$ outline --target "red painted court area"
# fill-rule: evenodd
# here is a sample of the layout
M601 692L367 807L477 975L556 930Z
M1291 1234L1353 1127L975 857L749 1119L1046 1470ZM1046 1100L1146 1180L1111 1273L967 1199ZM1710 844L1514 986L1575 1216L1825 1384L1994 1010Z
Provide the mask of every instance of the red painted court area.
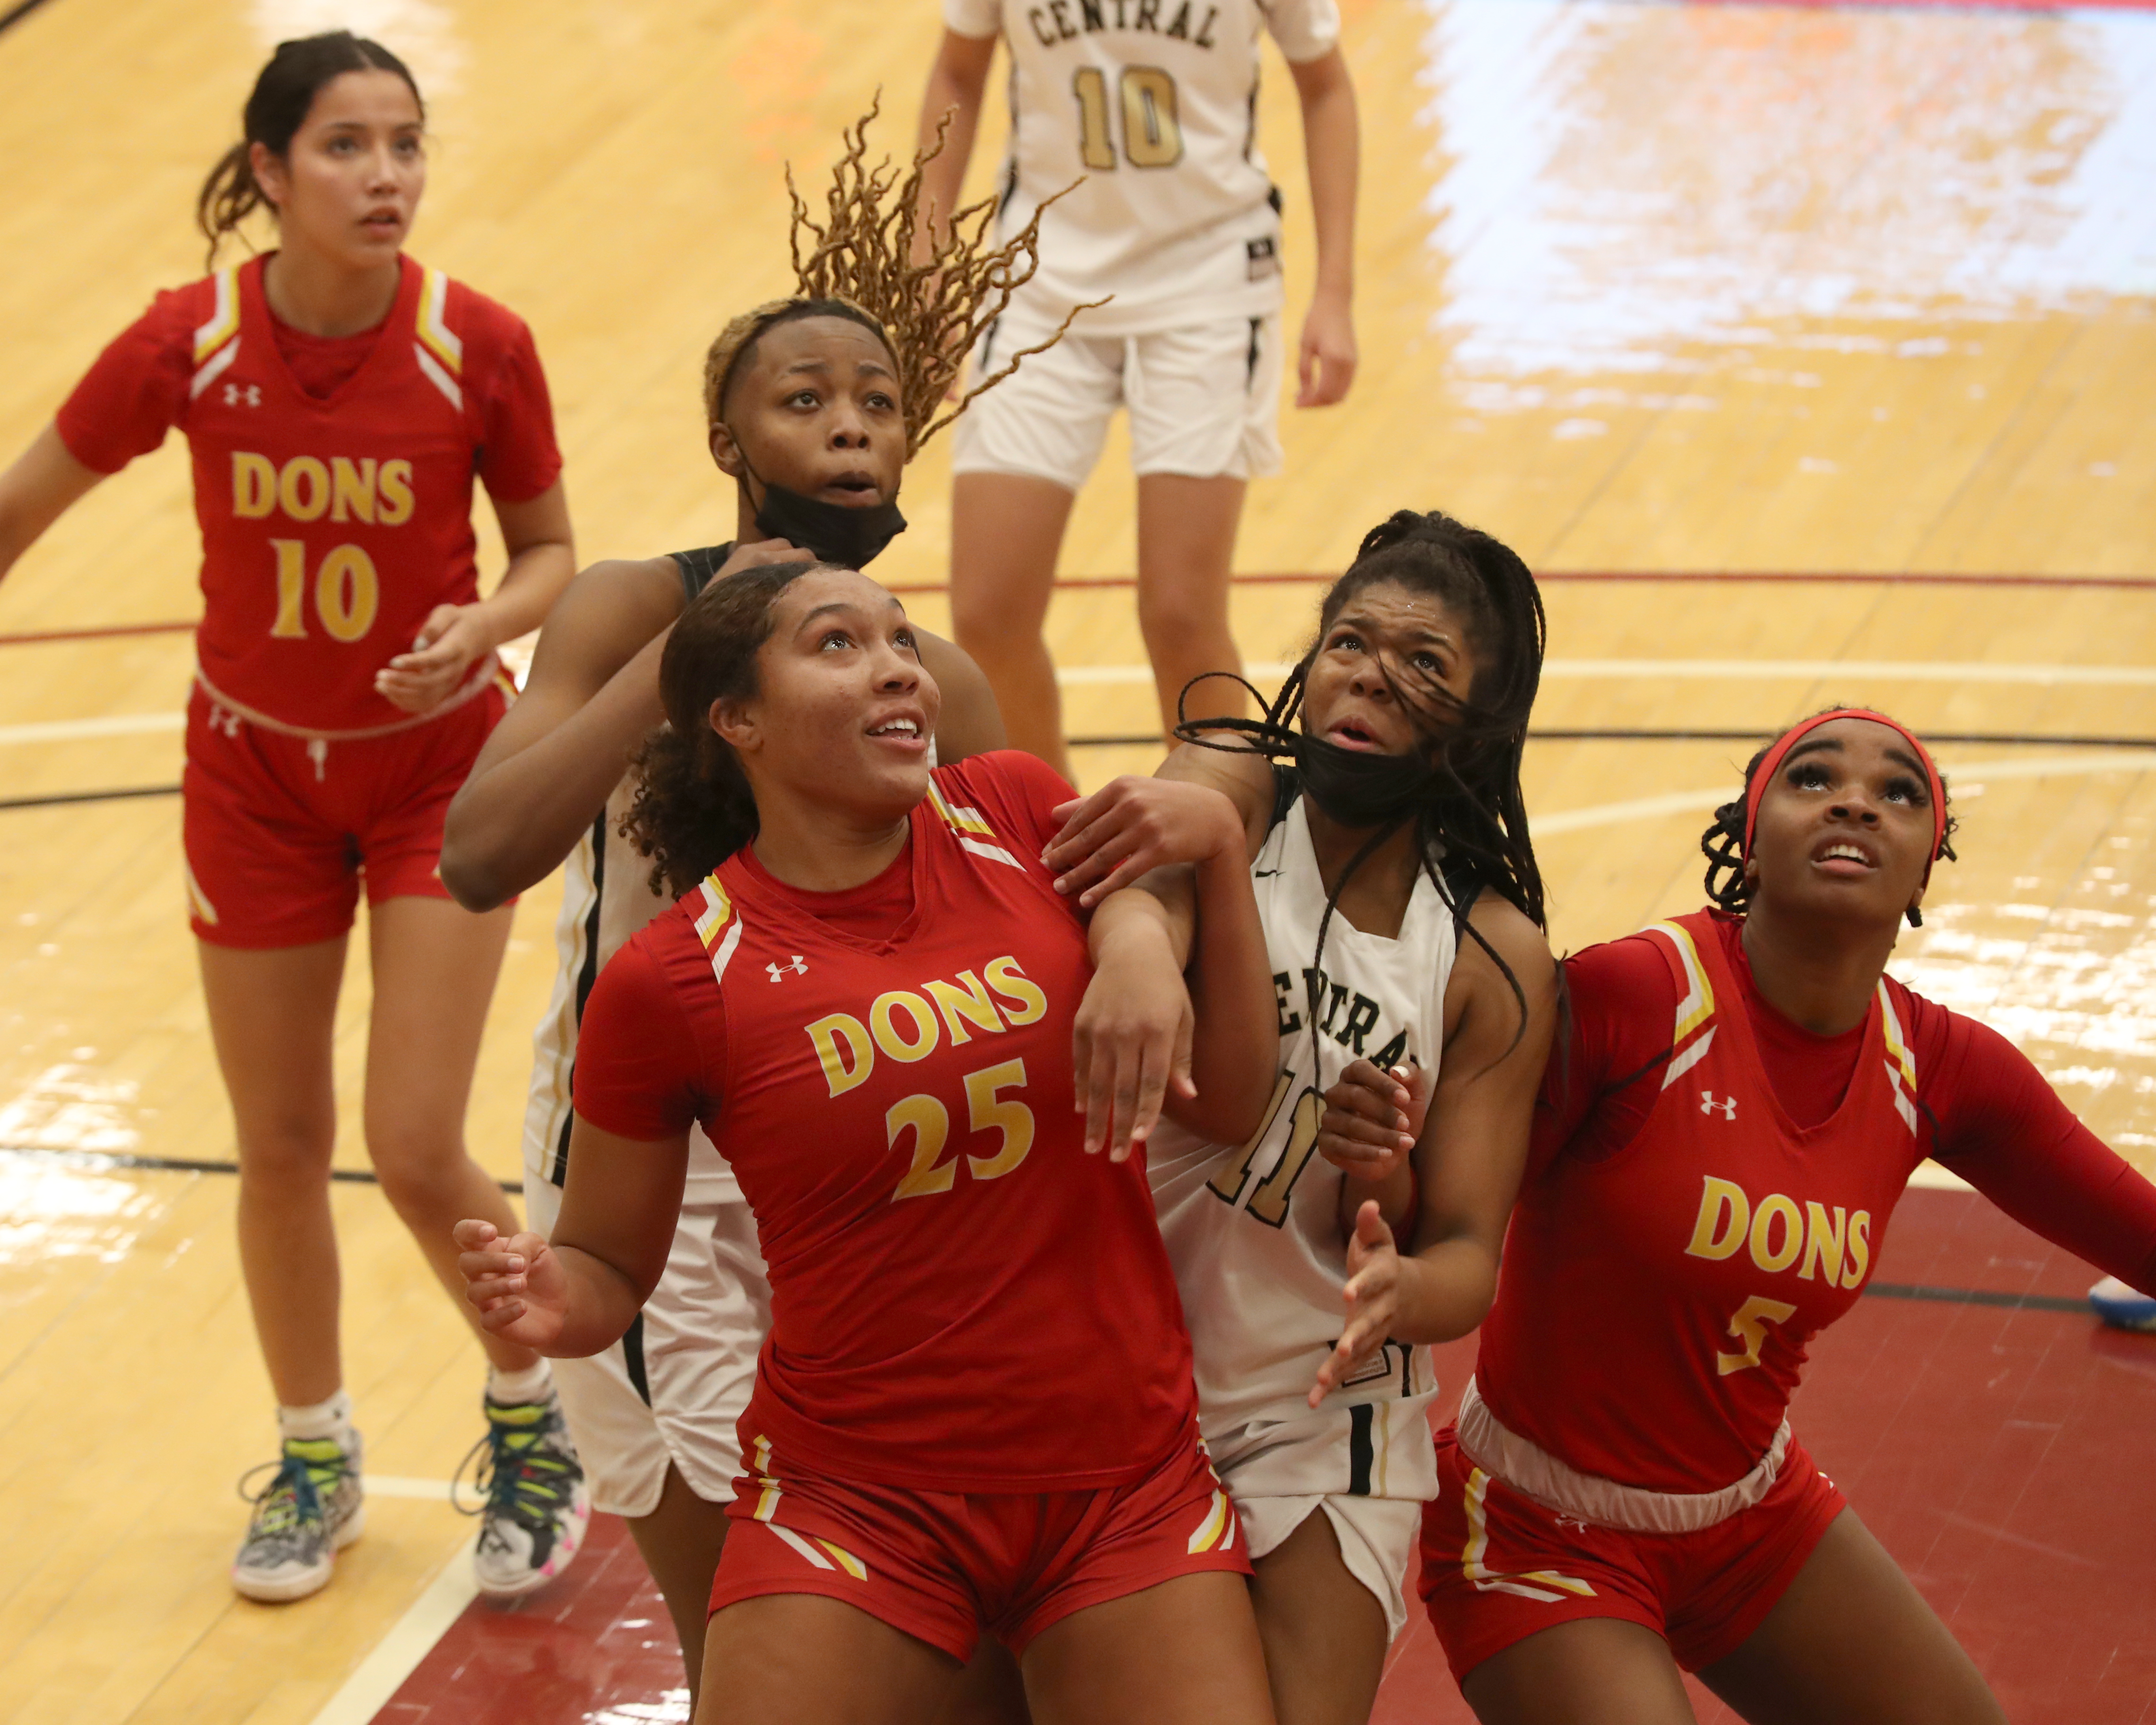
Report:
M2145 1725L2156 1712L2156 1337L2103 1330L2080 1302L2093 1273L1967 1194L1912 1190L1896 1213L1868 1297L1820 1343L1794 1418L1805 1442L1980 1665L2015 1725ZM388 1725L629 1725L685 1717L676 1651L664 1609L621 1523L600 1517L586 1555L559 1586L511 1610L473 1604L377 1717ZM1425 1620L1418 1615L1394 1651L1373 1725L1457 1725L1471 1721ZM1472 1340L1438 1351L1441 1380L1456 1389L1472 1366ZM1702 1725L1735 1717L1695 1685Z

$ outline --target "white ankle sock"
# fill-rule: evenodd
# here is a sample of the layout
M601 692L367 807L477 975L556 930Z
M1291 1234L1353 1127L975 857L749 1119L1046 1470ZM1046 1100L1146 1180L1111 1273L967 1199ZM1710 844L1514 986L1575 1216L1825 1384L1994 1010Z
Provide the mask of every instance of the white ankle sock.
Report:
M352 1405L347 1394L342 1389L321 1403L302 1406L279 1406L278 1415L280 1435L283 1439L315 1440L331 1437L349 1449L352 1435Z
M548 1362L542 1358L529 1368L519 1373L505 1373L497 1368L490 1368L486 1394L489 1399L501 1404L512 1406L539 1402L552 1391L551 1369Z

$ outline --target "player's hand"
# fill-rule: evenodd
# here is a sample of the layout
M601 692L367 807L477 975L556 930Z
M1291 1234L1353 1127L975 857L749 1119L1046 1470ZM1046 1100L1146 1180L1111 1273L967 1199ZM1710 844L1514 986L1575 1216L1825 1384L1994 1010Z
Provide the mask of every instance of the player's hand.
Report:
M569 1281L546 1238L528 1230L502 1239L495 1226L483 1220L466 1219L456 1224L452 1234L460 1250L457 1266L467 1281L466 1298L477 1312L481 1327L509 1341L542 1350L561 1335L567 1312Z
M1387 1178L1412 1152L1427 1114L1430 1087L1426 1069L1405 1064L1384 1071L1365 1058L1352 1063L1325 1094L1316 1149L1326 1160L1358 1178L1373 1182Z
M814 552L797 547L782 537L758 541L738 542L721 566L714 579L721 579L749 567L814 560Z
M1188 782L1126 775L1091 794L1059 806L1050 812L1064 824L1041 854L1043 864L1056 874L1055 888L1089 910L1112 892L1159 866L1195 862L1232 845L1240 855L1245 842L1241 822L1232 803L1219 790Z
M474 662L499 645L482 603L439 606L432 611L415 638L413 650L394 656L375 676L376 691L402 710L418 716L432 711L460 688Z
M1378 1203L1371 1199L1360 1206L1347 1255L1348 1279L1342 1295L1348 1321L1341 1337L1320 1368L1307 1400L1313 1409L1383 1346L1397 1312L1401 1264L1391 1231L1383 1219Z
M1122 1162L1151 1135L1169 1091L1185 1101L1198 1094L1190 1075L1194 1019L1188 988L1158 927L1135 926L1117 932L1105 944L1076 1016L1074 1029L1075 1106L1087 1116L1083 1148L1091 1155L1106 1147L1111 1161Z
M1298 356L1298 408L1316 408L1337 403L1348 394L1359 362L1349 297L1345 293L1322 290L1314 296L1302 328Z

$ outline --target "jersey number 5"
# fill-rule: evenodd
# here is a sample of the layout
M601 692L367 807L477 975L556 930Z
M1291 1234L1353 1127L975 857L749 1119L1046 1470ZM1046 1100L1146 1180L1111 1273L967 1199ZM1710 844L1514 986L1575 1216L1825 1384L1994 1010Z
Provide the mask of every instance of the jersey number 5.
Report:
M1176 84L1172 75L1158 67L1139 66L1123 69L1117 80L1122 130L1123 155L1135 168L1147 169L1173 167L1183 153ZM1111 107L1106 74L1096 67L1082 67L1075 71L1073 83L1080 115L1080 151L1083 165L1089 170L1111 171L1119 165L1111 132Z
M993 1180L1013 1171L1027 1158L1034 1141L1035 1120L1029 1108L1021 1101L1004 1099L1000 1091L1019 1088L1027 1081L1024 1060L1010 1060L965 1076L964 1082L971 1131L999 1130L1001 1146L993 1156L965 1158L975 1180ZM902 1098L886 1111L887 1146L896 1150L907 1129L915 1133L911 1163L893 1193L893 1201L950 1191L955 1182L958 1159L942 1160L951 1125L946 1105L932 1095L919 1093Z
M1726 1332L1743 1344L1743 1353L1735 1354L1717 1352L1717 1374L1724 1376L1761 1364L1767 1324L1784 1322L1794 1315L1796 1308L1793 1305L1753 1295L1731 1317Z

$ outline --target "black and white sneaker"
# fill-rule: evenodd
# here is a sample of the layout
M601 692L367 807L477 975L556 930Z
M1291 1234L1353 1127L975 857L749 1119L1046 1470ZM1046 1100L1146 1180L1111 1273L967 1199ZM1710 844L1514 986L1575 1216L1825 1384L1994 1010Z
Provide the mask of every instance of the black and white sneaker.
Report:
M474 1558L480 1591L493 1598L516 1598L541 1588L567 1568L583 1542L590 1513L589 1492L556 1394L551 1389L540 1401L511 1404L485 1399L488 1431L465 1461L479 1460L475 1484L486 1494L484 1502L471 1512L483 1517Z

